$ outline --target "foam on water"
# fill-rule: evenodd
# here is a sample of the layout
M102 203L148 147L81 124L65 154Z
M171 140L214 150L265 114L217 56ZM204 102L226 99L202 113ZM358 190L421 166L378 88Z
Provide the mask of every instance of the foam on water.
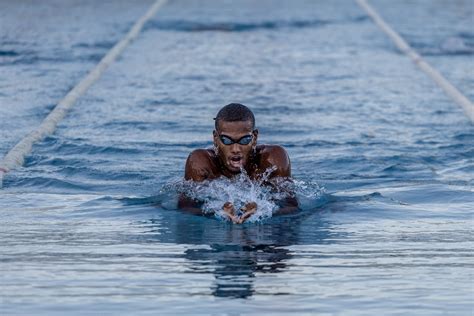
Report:
M234 178L221 177L211 181L205 181L198 183L191 181L178 181L173 185L177 191L200 203L204 214L212 215L219 219L224 220L229 219L222 209L224 204L231 201L239 217L243 214L241 210L247 203L255 202L257 205L257 211L246 221L256 223L271 217L285 204L285 199L294 198L300 199L304 202L310 200L314 201L319 199L323 194L325 190L316 183L307 183L303 181L291 180L279 177L271 179L268 179L277 168L273 167L267 169L260 179L251 179L243 169Z

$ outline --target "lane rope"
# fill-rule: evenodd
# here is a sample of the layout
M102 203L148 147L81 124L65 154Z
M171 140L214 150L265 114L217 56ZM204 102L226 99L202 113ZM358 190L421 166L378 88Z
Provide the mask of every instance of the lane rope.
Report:
M446 79L435 69L428 64L421 56L412 49L409 45L397 32L392 29L366 0L355 0L359 6L363 9L382 30L392 40L399 50L411 58L412 61L425 73L437 83L440 88L460 106L461 106L465 113L472 123L474 123L474 104Z
M14 169L23 165L25 158L31 151L33 144L43 139L54 132L58 123L64 118L68 111L75 103L78 98L85 94L89 87L99 79L104 72L116 59L123 51L137 36L142 29L145 23L153 17L157 12L168 0L157 0L147 11L142 17L138 19L125 36L111 48L108 52L94 68L71 90L66 95L55 107L42 122L38 128L30 133L17 143L4 157L0 163L0 188L2 188L5 174Z

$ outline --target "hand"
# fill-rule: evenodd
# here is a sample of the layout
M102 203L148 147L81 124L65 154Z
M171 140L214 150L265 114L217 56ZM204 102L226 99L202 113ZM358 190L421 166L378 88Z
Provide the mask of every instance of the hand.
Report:
M223 208L224 213L227 217L230 220L234 223L238 223L239 219L240 220L235 214L235 209L232 203L230 202L226 202L223 206L222 210Z
M235 223L241 224L247 220L250 216L256 213L257 209L257 205L255 202L251 202L249 203L248 203L243 207L240 209L245 212L244 213L239 219L238 217L238 222Z

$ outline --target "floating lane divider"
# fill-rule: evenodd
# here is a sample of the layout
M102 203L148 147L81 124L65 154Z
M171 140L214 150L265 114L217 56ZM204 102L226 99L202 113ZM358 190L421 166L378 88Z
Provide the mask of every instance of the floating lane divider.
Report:
M449 96L459 105L462 107L465 113L472 123L474 123L474 104L455 87L436 70L427 63L419 54L415 52L397 32L393 30L373 8L369 4L366 0L356 0L357 3L390 38L401 52L409 56L415 64L438 84L445 92Z
M30 133L14 146L4 157L0 162L0 188L2 188L4 175L15 168L23 165L25 157L31 152L33 144L41 140L46 136L52 134L55 130L57 125L65 116L70 108L75 104L76 100L84 94L93 83L97 81L107 68L137 36L142 29L145 23L153 17L156 13L168 0L157 0L139 20L138 19L129 31L119 42L115 44L94 68L71 90L66 95L55 107L42 122L38 128Z

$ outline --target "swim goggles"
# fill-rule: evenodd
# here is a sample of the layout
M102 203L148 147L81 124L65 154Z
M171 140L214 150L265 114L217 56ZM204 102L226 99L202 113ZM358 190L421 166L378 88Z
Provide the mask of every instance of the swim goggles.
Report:
M224 145L231 145L237 143L241 145L248 145L252 140L253 139L253 135L248 135L244 136L238 140L236 141L229 137L228 136L220 135L219 138Z

